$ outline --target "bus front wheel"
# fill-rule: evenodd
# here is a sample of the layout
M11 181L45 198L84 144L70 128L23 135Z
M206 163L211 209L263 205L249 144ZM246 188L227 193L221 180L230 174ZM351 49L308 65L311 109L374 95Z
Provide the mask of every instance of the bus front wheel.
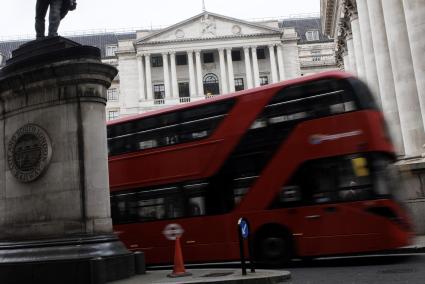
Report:
M279 266L283 265L287 263L291 260L292 254L292 243L290 238L287 233L279 232L268 232L259 238L256 245L256 249L257 261L262 264L269 266Z

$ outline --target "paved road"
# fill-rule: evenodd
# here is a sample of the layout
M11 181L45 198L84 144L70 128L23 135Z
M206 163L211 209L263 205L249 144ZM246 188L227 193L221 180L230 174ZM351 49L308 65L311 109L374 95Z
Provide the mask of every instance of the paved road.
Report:
M381 256L353 258L329 259L312 261L310 264L294 262L291 266L284 269L289 270L292 274L292 279L289 283L301 283L305 284L314 283L380 283L398 283L425 283L425 254L414 254L416 255L398 256Z

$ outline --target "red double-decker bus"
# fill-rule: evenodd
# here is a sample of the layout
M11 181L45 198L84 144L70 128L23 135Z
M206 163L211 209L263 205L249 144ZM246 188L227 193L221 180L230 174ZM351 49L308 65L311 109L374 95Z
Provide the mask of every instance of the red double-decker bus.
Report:
M340 72L328 72L244 91L114 121L108 124L108 137L112 216L115 230L130 250L144 250L148 264L172 263L174 243L166 238L170 227L184 232L181 240L186 262L207 262L233 260L238 258L237 220L242 216L250 220L255 256L258 261L272 264L283 263L293 257L308 257L378 251L409 245L412 232L408 217L393 195L398 186L393 166L394 150L383 117L367 87L360 81L348 74Z

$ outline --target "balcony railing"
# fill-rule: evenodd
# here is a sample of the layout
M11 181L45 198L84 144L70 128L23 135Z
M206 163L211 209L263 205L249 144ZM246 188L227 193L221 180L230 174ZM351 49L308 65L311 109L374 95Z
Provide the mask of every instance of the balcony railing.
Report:
M191 98L189 97L180 97L179 99L180 103L187 103L191 101Z
M154 102L155 105L161 105L165 104L165 99L155 99Z

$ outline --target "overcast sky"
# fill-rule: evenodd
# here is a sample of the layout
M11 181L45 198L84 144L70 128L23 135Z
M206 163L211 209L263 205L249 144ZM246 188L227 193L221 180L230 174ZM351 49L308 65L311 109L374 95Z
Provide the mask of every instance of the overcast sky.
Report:
M76 31L128 29L143 27L167 26L189 18L202 12L202 0L77 0L78 6L76 11L70 12L60 25L59 33ZM285 17L296 14L302 14L319 13L320 7L320 0L205 0L206 10L212 12L236 18L245 19L276 17ZM0 0L0 37L21 36L34 36L35 0Z

